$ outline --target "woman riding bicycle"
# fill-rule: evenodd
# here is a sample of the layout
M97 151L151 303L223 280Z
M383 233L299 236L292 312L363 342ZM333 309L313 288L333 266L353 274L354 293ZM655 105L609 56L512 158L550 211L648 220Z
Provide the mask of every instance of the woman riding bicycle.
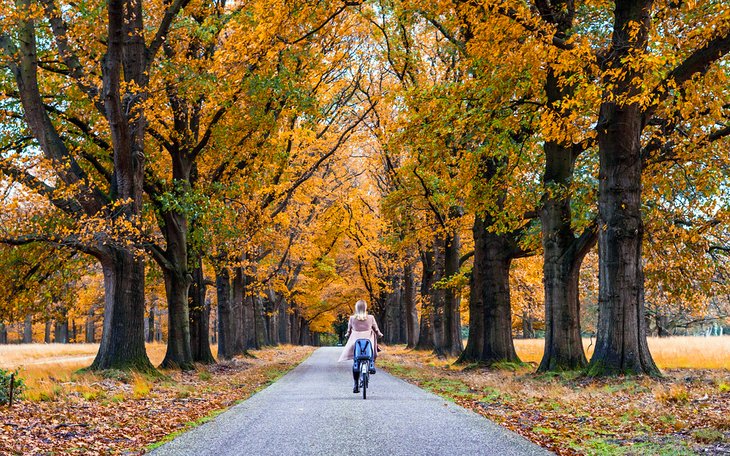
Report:
M341 355L338 361L354 360L354 350L355 344L358 339L366 339L370 340L372 355L370 362L370 373L375 373L374 361L377 355L377 337L382 337L383 335L380 331L374 317L367 313L367 303L363 300L358 300L355 305L355 313L350 317L346 337L349 337ZM353 393L359 393L358 385L359 373L356 359L353 366L353 374L354 384Z

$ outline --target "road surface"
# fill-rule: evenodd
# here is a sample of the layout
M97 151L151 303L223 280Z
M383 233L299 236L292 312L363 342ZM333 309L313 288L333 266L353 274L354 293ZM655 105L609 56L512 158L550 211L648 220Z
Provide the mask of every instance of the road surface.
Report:
M367 400L362 400L362 394L352 394L351 363L336 363L342 348L329 347L316 350L313 355L278 381L214 419L182 435L154 451L155 456L180 455L209 455L213 456L240 455L381 455L385 456L442 455L501 455L546 455L551 454L520 436L474 413L381 371L372 377Z

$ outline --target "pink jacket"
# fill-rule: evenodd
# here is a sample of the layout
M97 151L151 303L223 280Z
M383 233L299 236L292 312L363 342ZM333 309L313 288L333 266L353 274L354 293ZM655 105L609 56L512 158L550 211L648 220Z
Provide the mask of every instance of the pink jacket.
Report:
M357 339L370 339L374 352L374 356L377 356L377 336L382 336L374 317L369 314L365 320L357 320L354 315L350 317L347 333L349 336L348 340L338 361L345 361L353 359L354 344Z

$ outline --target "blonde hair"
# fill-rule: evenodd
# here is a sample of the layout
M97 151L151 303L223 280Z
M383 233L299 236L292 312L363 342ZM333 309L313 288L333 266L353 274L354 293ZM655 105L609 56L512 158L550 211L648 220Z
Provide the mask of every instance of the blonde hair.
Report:
M354 315L357 320L361 320L362 321L366 320L368 315L367 312L367 303L363 300L358 300L355 305L355 311Z

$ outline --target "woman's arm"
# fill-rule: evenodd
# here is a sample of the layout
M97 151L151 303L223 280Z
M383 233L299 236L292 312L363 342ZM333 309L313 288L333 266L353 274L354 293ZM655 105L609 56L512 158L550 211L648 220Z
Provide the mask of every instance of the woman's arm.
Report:
M372 316L373 324L372 323L372 328L376 333L378 336L379 337L383 337L383 335L380 331L378 327L377 323L374 316Z
M353 319L352 315L349 319L348 323L348 327L347 331L345 335L345 337L349 337L350 334L352 330L352 325Z

